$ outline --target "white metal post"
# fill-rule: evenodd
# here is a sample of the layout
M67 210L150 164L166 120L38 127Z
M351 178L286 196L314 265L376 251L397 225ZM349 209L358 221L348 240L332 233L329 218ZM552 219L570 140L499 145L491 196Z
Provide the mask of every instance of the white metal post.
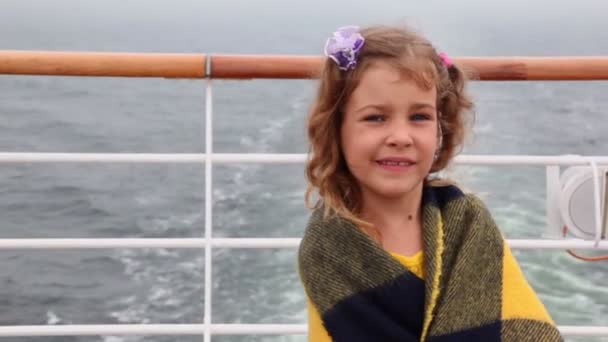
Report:
M212 134L213 130L212 121L212 81L210 76L211 72L211 54L206 57L206 66L205 64L207 78L206 83L205 108L205 194L204 198L205 204L205 257L204 302L204 323L205 327L204 334L204 342L211 342L212 303L212 242L212 205L213 201L212 194L212 166L213 138Z
M560 176L560 167L557 165L547 165L546 168L546 218L547 225L543 237L549 239L558 239L563 238L561 232L562 220L560 216L559 205L559 196L561 191Z

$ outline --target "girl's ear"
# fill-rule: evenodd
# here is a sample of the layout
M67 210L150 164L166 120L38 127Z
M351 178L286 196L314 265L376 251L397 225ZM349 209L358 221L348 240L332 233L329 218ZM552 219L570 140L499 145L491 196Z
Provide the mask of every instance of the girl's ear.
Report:
M438 112L438 121L437 119L438 125L437 123L438 129L437 136L438 138L437 151L440 151L442 147L443 141L443 131L441 122L440 117L441 119L441 114L442 113Z

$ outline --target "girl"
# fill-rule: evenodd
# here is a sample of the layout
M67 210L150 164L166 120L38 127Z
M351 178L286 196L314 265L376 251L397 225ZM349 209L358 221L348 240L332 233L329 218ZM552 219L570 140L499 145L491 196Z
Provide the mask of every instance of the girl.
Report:
M562 341L561 337L546 310L526 280L484 204L472 195L465 194L455 186L430 176L446 167L463 142L466 117L473 105L465 92L465 73L444 54L438 53L426 39L404 28L378 26L360 30L356 27L341 27L325 44L326 59L320 79L319 91L309 116L308 135L311 145L311 154L306 169L309 185L305 199L313 211L299 249L299 272L308 300L310 342L333 341ZM320 198L310 206L313 190Z

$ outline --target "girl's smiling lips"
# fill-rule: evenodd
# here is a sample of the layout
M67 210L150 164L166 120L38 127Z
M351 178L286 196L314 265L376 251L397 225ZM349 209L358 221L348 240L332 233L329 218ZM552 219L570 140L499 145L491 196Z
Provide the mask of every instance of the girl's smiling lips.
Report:
M380 159L376 160L375 162L384 169L392 171L404 171L408 169L416 163L413 159L406 157L387 157Z

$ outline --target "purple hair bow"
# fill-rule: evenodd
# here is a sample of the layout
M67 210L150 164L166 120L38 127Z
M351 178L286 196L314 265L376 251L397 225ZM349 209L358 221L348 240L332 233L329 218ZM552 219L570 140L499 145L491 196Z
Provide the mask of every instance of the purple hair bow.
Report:
M338 29L327 41L325 47L325 55L333 60L338 65L339 69L347 71L353 69L356 65L359 52L363 45L365 40L363 36L359 32L359 27L355 26L346 26Z

